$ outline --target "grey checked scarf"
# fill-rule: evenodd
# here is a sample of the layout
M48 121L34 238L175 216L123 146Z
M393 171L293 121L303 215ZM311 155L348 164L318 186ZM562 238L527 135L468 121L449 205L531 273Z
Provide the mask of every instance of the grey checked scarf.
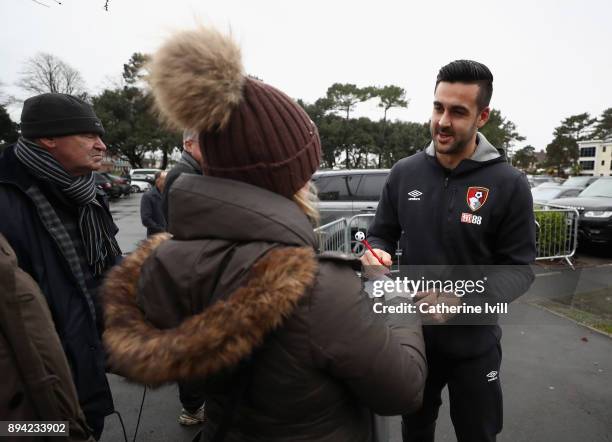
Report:
M86 253L87 261L94 270L94 275L101 275L105 269L114 264L116 255L121 255L121 251L115 239L112 230L112 221L106 211L96 199L96 189L93 174L76 177L71 176L51 154L31 141L21 137L16 144L14 151L16 156L29 170L33 175L40 179L55 184L68 199L78 206L78 226ZM53 216L58 217L54 212Z

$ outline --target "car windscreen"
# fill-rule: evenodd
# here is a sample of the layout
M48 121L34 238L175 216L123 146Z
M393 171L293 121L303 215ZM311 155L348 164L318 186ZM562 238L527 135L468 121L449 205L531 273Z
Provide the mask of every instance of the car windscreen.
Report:
M545 201L556 198L560 194L562 190L556 187L546 187L542 188L539 187L532 189L532 196L534 200L541 200Z
M552 182L554 178L550 177L540 176L534 176L533 178L533 182L539 184L547 182Z
M612 198L612 179L599 179L591 184L591 185L581 192L579 196L582 197L608 197Z
M566 189L568 190L564 190L558 197L566 198L578 196L581 191L581 189Z
M568 186L576 186L581 187L586 186L590 178L591 177L569 177L562 185L567 187Z

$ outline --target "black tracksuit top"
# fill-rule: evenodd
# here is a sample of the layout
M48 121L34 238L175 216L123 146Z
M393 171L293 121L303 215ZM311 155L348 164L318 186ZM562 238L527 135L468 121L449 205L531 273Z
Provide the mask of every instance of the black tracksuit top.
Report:
M374 221L368 233L368 240L373 247L383 249L393 255L398 239L403 253L399 262L403 265L497 265L528 264L535 260L535 224L531 192L525 176L505 161L501 156L487 161L464 160L452 171L443 168L434 156L423 151L397 162L392 169L383 190ZM483 205L475 211L468 206L468 190L472 186L489 190Z
M511 301L525 292L535 279L529 266L536 258L534 213L530 188L524 175L505 161L482 135L478 134L479 145L472 159L465 159L452 171L445 169L436 159L432 144L425 150L401 160L394 165L384 187L374 220L368 232L368 240L372 247L382 249L393 255L398 240L402 253L399 263L405 266L432 265L499 266L500 271L489 276L487 289L502 301ZM441 352L450 357L466 358L481 354L500 342L501 330L497 325L466 325L442 326L423 326L428 353ZM474 197L477 191L481 192L480 207L470 206L469 196Z

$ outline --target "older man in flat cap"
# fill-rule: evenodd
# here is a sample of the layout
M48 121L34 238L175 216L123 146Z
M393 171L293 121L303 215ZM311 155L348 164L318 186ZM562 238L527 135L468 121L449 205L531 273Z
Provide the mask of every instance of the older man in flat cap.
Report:
M90 105L74 96L48 92L25 100L21 118L21 136L17 142L5 150L0 159L0 229L15 251L19 264L40 286L48 304L59 336L72 371L81 406L97 440L101 436L104 424L104 417L113 411L113 403L105 372L105 358L101 344L102 320L96 292L107 270L116 263L122 253L115 238L118 229L112 219L105 195L96 188L92 172L101 167L106 147L100 137L104 134L103 126Z

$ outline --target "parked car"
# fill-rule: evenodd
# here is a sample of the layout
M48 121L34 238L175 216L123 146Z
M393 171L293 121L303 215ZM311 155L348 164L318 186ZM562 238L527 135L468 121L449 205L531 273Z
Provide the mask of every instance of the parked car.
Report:
M529 183L532 188L540 185L544 183L557 183L558 185L558 181L559 180L554 177L546 175L527 175L527 178Z
M137 180L132 180L131 183L131 191L132 193L136 193L145 192L151 189L152 185L149 182Z
M589 176L571 176L562 184L563 186L574 187L580 187L584 189L597 180L601 177Z
M320 171L315 173L312 179L318 190L319 198L319 208L322 226L339 219L344 218L348 220L355 215L375 213L385 183L389 173L389 169L366 169L362 170ZM373 218L369 217L355 220L351 225L350 242L350 249L357 254L363 253L363 246L355 240L354 235L358 230L366 231ZM326 249L334 249L333 244L344 243L343 239L338 235L344 235L344 231L336 232L332 230L328 237L319 239Z
M131 192L131 187L129 181L125 178L120 177L116 175L111 174L107 172L100 173L111 181L118 187L120 192L120 197L121 195L128 196Z
M365 169L363 170L319 171L314 174L312 179L318 190L319 200L319 209L321 216L321 226L340 218L350 218L356 214L375 213L382 190L389 173L389 169Z
M135 180L144 181L151 183L153 183L155 174L161 169L149 168L151 169L134 169L130 170L130 174L131 180Z
M556 182L551 181L547 182L543 182L535 186L532 186L532 189L539 188L552 188L559 187L563 184Z
M108 197L112 199L119 198L121 194L121 189L117 183L115 183L104 175L97 172L93 172L93 174L96 186L97 186L105 192Z
M546 185L546 183L539 186L532 188L531 191L534 203L547 203L554 199L572 197L576 197L584 188L556 185Z
M593 243L603 243L612 244L612 177L600 177L575 198L563 198L550 201L551 204L566 206L576 208L580 214L578 229L579 229L579 237L583 240Z

